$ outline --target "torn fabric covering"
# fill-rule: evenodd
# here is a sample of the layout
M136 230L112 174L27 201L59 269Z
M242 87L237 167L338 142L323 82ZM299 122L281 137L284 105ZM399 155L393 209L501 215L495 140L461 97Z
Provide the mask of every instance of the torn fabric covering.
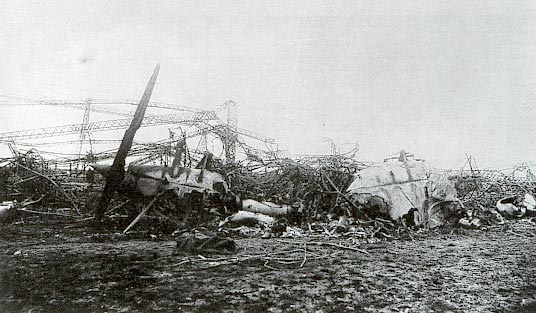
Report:
M225 193L229 190L226 182L221 174L204 169L197 169L182 167L148 166L142 166L130 165L125 177L125 184L130 185L134 185L136 190L145 196L154 196L161 190L173 190L179 197L183 197L185 193L189 193L193 191L213 193ZM105 175L110 166L91 165L96 171Z
M361 170L355 175L355 179L346 192L360 196L356 198L370 197L380 197L386 204L385 213L389 215L391 219L396 220L408 213L414 207L417 211L415 225L427 224L432 227L439 226L446 215L443 209L451 207L450 203L457 201L456 190L453 183L444 176L435 174L428 177L424 161L412 160L401 160L393 162L387 162Z
M413 207L422 212L422 205L426 199L425 188L428 182L424 163L420 161L411 160L406 162L387 162L361 170L355 176L356 178L348 188L347 192L354 194L367 194L376 197L382 198L386 203L388 207L388 215L393 219L397 219L401 217L405 214Z
M189 193L193 191L213 193L221 192L225 193L228 189L227 184L221 174L207 170L186 168L178 177L166 177L169 183L166 187L167 190L173 190L181 198L185 193ZM219 183L222 185L224 189L219 191L215 190L215 186Z
M150 167L146 168L137 166L131 166L129 170L137 179L136 186L144 196L153 195L157 193L160 186L167 190L173 190L179 197L183 197L184 193L189 193L193 191L214 193L217 192L214 188L215 184L220 183L224 186L223 192L227 192L227 185L221 174L201 169L196 169L180 167L173 168L167 167Z

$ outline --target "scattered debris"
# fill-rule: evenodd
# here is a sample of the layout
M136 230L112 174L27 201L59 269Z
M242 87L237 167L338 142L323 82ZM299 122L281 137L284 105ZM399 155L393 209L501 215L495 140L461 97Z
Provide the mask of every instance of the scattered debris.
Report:
M506 215L513 216L521 213L521 210L515 205L514 204L516 201L516 197L508 197L498 200L496 207L499 212Z
M530 194L525 194L524 197L522 205L525 207L526 213L528 215L532 216L536 215L536 201L532 195Z
M505 223L504 217L513 218L536 215L536 177L524 166L525 177L505 174L499 171L479 170L471 165L471 171L441 171L427 168L424 161L404 151L379 163L362 162L356 159L357 147L348 153L338 153L333 149L333 155L305 156L294 159L281 157L274 151L255 150L238 138L239 132L267 143L274 142L268 138L236 128L231 119L224 123L206 124L207 112L193 116L205 122L191 122L197 129L192 135L216 134L223 144L225 159L215 157L207 148L190 150L186 142L188 135L181 130L182 136L154 143L152 148L133 145L134 135L142 122L158 72L157 66L131 121L117 153L109 153L98 156L89 152L81 169L71 163L62 167L44 158L34 148L22 153L16 149L14 142L19 132L1 134L0 138L7 138L14 158L2 159L0 165L0 200L18 200L16 208L14 202L4 202L0 208L0 221L7 222L16 213L74 218L76 223L101 221L103 217L123 220L122 229L125 234L149 225L164 224L175 230L188 231L200 226L216 231L266 238L279 237L299 238L319 235L336 238L345 236L372 240L401 238L421 229L431 229L443 226L476 228ZM140 151L147 153L142 159L155 160L160 157L160 165L131 162L126 168L126 156ZM246 153L246 160L236 160L234 150L239 145ZM111 166L99 161L112 158L114 162ZM230 113L235 102L227 102ZM34 129L23 134L35 134Z
M425 228L430 229L445 225L475 228L504 223L504 216L515 218L526 215L535 216L536 199L530 194L536 190L529 185L504 177L474 170L469 175L452 172L441 172L427 169L424 162L403 151L381 163L369 166L342 155L335 155L329 158L277 159L240 162L225 164L207 152L194 166L186 166L187 148L184 141L176 144L175 157L171 166L130 165L119 188L129 200L119 199L106 214L118 217L136 216L123 231L128 232L143 219L159 223L165 221L179 229L200 225L231 234L248 237L305 237L316 232L328 236L356 236L370 240L374 238L398 239L404 232ZM85 182L78 193L71 192L69 199L60 200L65 190L51 198L53 188L66 185L58 182L58 176L67 181L68 176L55 174L36 165L47 163L35 153L28 153L7 164L4 170L4 189L9 190L11 184L17 186L22 202L15 211L27 213L78 218L81 222L91 220L89 206L82 212L76 208L64 210L74 200L83 204L88 197L97 198L109 171L110 166L94 164L89 168L91 183ZM490 191L496 202L492 205L482 189ZM56 208L46 205L56 200ZM30 195L30 188L38 188ZM511 186L524 186L515 190Z
M208 235L202 232L196 231L195 231L182 234L177 240L177 244L176 253L194 253L198 254L200 253L223 254L234 254L239 250L233 240L228 238L224 238L213 234Z
M220 228L227 224L232 224L236 226L239 225L247 225L251 226L256 225L260 225L264 227L271 227L275 222L275 218L264 214L259 213L255 213L247 211L240 211L228 217L217 226Z
M286 205L278 205L274 203L265 201L261 203L251 199L243 200L242 206L243 210L249 212L258 213L274 217L280 216L284 216L290 213L293 207Z
M10 222L15 214L16 214L16 201L3 201L0 205L0 222Z

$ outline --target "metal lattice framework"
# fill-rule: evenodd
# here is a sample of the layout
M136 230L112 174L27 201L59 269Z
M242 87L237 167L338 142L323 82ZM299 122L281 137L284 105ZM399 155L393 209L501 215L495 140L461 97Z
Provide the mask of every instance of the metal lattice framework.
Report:
M2 95L0 97L4 101L0 101L0 106L60 106L82 110L85 110L86 106L88 100L95 105L124 105L137 106L140 100L120 99L90 99L84 101L74 100L76 101L54 100L38 100ZM157 102L149 102L148 107L181 111L208 114L214 111L203 110L198 108L194 108L182 105L176 104ZM100 108L93 106L91 109L92 112L96 112L127 116L132 116L132 113L122 111Z
M36 100L0 95L5 100L0 102L1 105L48 106L58 106L75 109L84 110L83 124L62 125L53 127L32 129L0 133L0 142L19 142L25 140L62 136L66 135L79 134L79 159L82 159L81 152L82 144L94 132L124 129L130 124L132 113L111 108L101 107L97 105L137 105L138 101L125 99L117 100L90 99L82 101ZM145 115L141 127L172 124L194 126L198 129L188 134L187 138L211 134L221 139L225 152L226 158L232 162L235 158L237 143L248 156L255 154L262 155L261 150L255 149L247 145L241 137L247 137L263 142L271 152L275 143L273 139L236 126L236 103L230 100L221 106L227 110L227 120L223 121L217 117L216 112L179 105L159 102L150 102L147 106L156 108L180 111L180 114L166 115ZM122 119L93 122L89 122L89 111L93 112L110 114L127 117ZM91 139L90 144L97 143L96 140ZM47 145L57 145L60 143L47 143ZM23 145L33 145L24 143Z
M131 118L126 119L122 119L101 121L84 124L75 124L24 130L0 133L0 141L9 142L19 140L26 140L31 139L46 138L65 135L78 134L82 131L94 132L124 129L130 126ZM195 113L182 113L184 114L164 115L158 115L146 116L142 123L142 127L171 124L185 124L192 125L201 122L207 122L213 118L205 114Z

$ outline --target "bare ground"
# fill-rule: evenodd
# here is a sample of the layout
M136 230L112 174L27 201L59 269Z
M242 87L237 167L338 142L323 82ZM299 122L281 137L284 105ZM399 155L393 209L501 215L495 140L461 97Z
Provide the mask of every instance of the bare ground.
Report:
M411 238L359 244L369 254L327 246L307 245L308 259L300 243L311 239L236 239L241 249L237 257L176 255L176 242L169 236L152 236L148 233L137 233L127 237L112 233L120 229L119 225L112 231L103 232L88 226L65 228L69 221L38 218L26 218L24 223L0 225L0 312L217 312L221 311L274 312L288 311L325 312L355 311L374 312L492 312L514 311L536 312L536 225L528 220L518 220L484 230L447 229L416 234ZM243 260L248 255L278 256L277 252L292 250L275 262L260 258ZM316 241L340 243L344 239L314 237ZM298 257L300 261L285 261L285 257L290 259Z

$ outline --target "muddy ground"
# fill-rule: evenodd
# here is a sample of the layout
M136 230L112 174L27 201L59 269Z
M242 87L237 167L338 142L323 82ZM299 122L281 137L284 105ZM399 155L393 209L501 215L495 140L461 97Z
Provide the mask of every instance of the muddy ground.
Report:
M84 223L74 227L72 221L56 218L28 217L23 219L24 223L0 225L0 312L234 312L239 311L256 312L307 311L333 312L348 311L379 312L490 312L514 311L536 312L536 225L528 220L517 220L483 230L446 229L412 234L403 239L372 242L350 238L315 237L287 239L236 239L241 249L237 256L175 254L176 241L170 236L153 235L150 231L124 236L117 233L123 225L111 225L106 231ZM315 244L311 241L353 245L368 253Z

